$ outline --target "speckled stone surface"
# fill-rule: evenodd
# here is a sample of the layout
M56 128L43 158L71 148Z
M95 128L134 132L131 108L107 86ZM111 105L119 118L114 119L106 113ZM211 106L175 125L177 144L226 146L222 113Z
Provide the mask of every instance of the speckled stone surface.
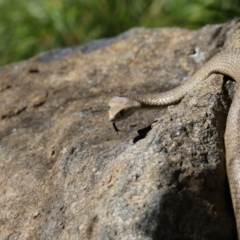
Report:
M222 25L209 25L195 31L176 28L151 29L135 28L115 38L99 40L78 47L55 50L22 62L11 64L0 69L0 233L0 239L43 239L82 239L115 239L236 239L236 230L225 168L224 132L227 114L231 101L232 83L215 74L186 95L182 102L164 110L142 111L117 125L122 131L117 136L107 118L107 103L111 97L123 93L150 93L168 90L180 84L190 76L212 56L223 49L238 20L234 20Z

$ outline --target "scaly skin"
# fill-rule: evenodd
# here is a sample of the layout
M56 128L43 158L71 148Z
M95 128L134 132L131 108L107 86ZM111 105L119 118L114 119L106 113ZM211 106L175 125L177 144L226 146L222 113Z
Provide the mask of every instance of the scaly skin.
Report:
M226 166L231 195L237 227L239 240L240 238L240 49L236 48L232 48L223 51L212 58L188 80L178 87L172 90L160 94L138 95L126 95L119 97L114 97L109 103L110 108L109 113L109 118L111 122L119 121L130 116L135 111L141 108L148 108L165 106L173 104L180 101L185 95L188 92L198 85L201 82L208 78L211 74L216 73L229 76L236 82L236 88L232 103L229 111L224 139L225 140L226 154Z

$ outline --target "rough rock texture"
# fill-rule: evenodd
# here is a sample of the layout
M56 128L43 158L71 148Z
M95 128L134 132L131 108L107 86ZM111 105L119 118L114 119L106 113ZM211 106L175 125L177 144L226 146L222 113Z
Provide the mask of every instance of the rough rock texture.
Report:
M176 28L153 29L135 28L113 39L100 40L78 47L52 51L28 60L0 68L0 239L18 240L47 239L97 239L101 240L114 239L236 239L236 230L225 168L224 130L234 84L221 76L214 75L186 95L182 102L165 110L143 111L117 125L123 131L117 136L107 118L107 103L111 97L120 93L143 93L158 92L173 88L190 76L213 55L222 50L238 23L237 19L222 25L210 25L195 31Z

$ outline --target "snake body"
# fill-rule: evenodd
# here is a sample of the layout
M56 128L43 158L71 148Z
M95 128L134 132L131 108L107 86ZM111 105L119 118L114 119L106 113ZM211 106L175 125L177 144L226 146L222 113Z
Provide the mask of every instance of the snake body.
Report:
M240 49L236 48L232 48L223 51L216 55L211 59L190 78L177 88L163 93L144 95L126 95L119 97L113 97L109 103L109 120L115 124L115 121L119 121L128 117L137 110L143 108L161 107L177 103L184 97L186 93L194 88L201 82L208 78L212 73L217 73L231 77L236 83L234 97L228 114L226 128L224 137L226 152L226 165L227 173L236 222L239 239L240 239Z

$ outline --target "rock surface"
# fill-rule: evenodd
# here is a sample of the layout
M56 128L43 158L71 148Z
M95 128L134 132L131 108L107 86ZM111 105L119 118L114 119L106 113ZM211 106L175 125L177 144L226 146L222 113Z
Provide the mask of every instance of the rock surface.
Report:
M208 25L196 31L176 28L151 29L137 28L126 32L115 38L95 41L88 44L73 48L55 50L22 62L0 68L0 239L42 239L98 239L102 240L113 239L237 239L236 229L225 168L224 130L234 84L228 79L215 74L186 95L182 102L165 110L143 111L117 125L123 131L117 136L107 118L107 103L111 97L123 93L150 93L168 90L178 85L190 76L211 57L222 49L240 21L236 19L222 25Z

